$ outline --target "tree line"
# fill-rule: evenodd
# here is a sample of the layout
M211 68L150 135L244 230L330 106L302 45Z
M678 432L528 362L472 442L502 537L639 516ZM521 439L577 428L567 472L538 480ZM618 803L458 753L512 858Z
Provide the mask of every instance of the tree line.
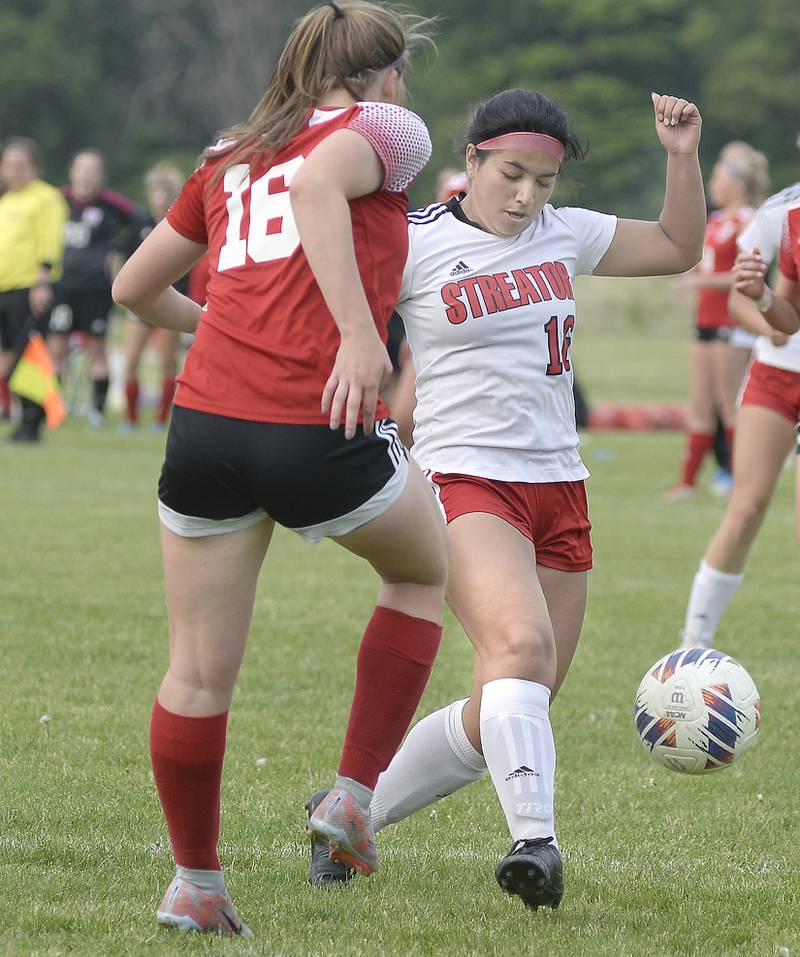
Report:
M800 127L800 17L796 0L762 0L758 7L726 0L569 0L518 0L513 4L491 0L413 0L406 8L436 18L436 55L423 55L412 70L410 103L429 123L435 144L434 160L415 185L411 200L419 204L430 199L437 169L459 163L452 144L472 105L502 88L523 86L542 90L566 107L581 138L590 146L587 160L569 171L574 186L560 190L559 199L626 215L656 215L663 190L663 155L653 131L650 91L674 92L696 101L704 117L702 160L707 172L722 144L742 139L767 153L776 189L800 178L800 157L794 144ZM247 115L264 90L291 23L311 7L294 0L52 0L5 0L0 17L0 136L31 135L40 142L48 159L47 177L62 181L71 153L90 144L108 154L114 184L139 194L142 171L159 159L172 158L186 168L218 130Z

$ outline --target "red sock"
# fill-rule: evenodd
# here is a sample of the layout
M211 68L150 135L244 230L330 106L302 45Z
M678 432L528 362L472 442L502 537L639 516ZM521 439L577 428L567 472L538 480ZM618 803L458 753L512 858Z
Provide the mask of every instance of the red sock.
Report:
M11 397L7 381L4 377L0 376L0 413L8 415L10 411L10 403Z
M689 431L686 450L684 454L681 484L693 487L695 483L697 474L705 456L714 446L714 435Z
M157 419L159 423L164 424L168 419L175 391L175 377L164 378L162 386L162 392L158 410Z
M338 773L373 789L380 773L387 768L410 724L427 682L441 640L442 626L381 606L377 606L365 632L359 649L355 690Z
M139 382L135 379L128 379L125 386L126 402L126 420L132 424L137 424L138 418Z
M733 465L734 443L735 429L732 427L728 428L724 428L728 446L729 458L729 470L732 475L733 473Z
M226 740L227 712L207 717L188 717L169 712L156 700L152 712L150 732L150 746L153 771L159 796L166 819L175 862L179 866L207 870L221 870L217 850L220 814L220 788Z

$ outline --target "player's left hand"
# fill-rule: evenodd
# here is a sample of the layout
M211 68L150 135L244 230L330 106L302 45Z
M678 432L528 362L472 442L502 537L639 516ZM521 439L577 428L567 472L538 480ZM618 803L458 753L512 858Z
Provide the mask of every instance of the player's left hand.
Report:
M657 136L667 152L673 155L693 155L698 147L702 122L699 111L695 104L683 99L670 95L651 93L655 117Z

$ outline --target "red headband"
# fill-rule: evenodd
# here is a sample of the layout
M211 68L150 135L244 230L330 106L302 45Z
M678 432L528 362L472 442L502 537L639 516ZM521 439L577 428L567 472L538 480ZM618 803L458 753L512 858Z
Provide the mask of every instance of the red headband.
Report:
M539 150L555 157L561 163L565 150L564 145L557 139L548 135L534 132L512 132L489 139L477 144L477 149L518 149Z

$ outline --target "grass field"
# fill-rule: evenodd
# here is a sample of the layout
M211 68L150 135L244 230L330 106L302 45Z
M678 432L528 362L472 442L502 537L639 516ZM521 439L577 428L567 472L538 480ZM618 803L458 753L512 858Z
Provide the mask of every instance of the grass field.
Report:
M307 886L302 803L311 790L332 780L349 703L358 637L374 600L375 584L367 567L327 542L315 550L279 530L261 579L249 649L233 705L223 795L223 860L237 907L257 936L251 941L185 937L157 930L153 913L172 871L146 750L150 704L167 659L154 493L164 436L89 432L81 422L70 422L39 448L0 446L0 625L3 647L0 725L0 954L187 954L221 952L267 955L763 955L800 953L798 634L797 544L793 532L793 472L786 472L736 598L719 632L719 646L745 663L761 690L764 717L759 745L732 769L702 778L684 778L652 765L637 740L632 719L633 694L645 669L676 644L692 574L724 507L705 493L691 501L665 505L659 495L676 477L682 439L677 433L597 434L586 437L596 561L582 646L552 714L558 747L558 826L565 857L567 892L559 912L530 914L496 888L492 868L510 843L491 785L486 779L379 836L384 867L373 879L324 893ZM685 398L685 338L635 302L616 307L611 296L601 322L586 321L576 342L577 366L592 400L676 401ZM459 627L448 618L443 648L420 710L429 711L466 693L471 657Z

